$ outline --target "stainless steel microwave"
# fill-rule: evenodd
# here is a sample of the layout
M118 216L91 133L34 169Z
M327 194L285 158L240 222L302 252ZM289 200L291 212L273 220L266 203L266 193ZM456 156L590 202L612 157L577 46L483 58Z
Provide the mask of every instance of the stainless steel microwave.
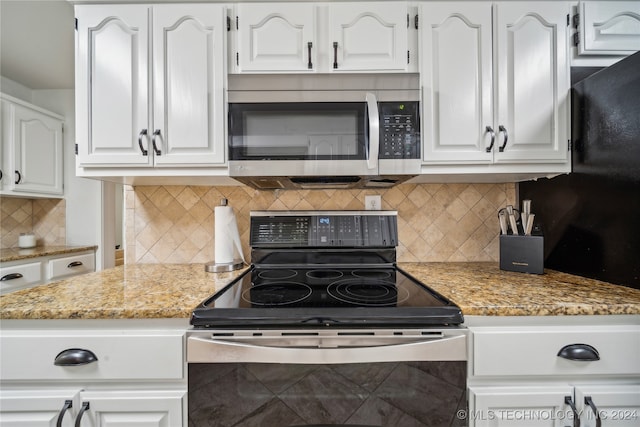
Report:
M412 74L372 75L274 75L230 76L228 94L228 141L230 175L240 181L259 189L298 188L344 188L389 187L420 173L420 94L417 74Z

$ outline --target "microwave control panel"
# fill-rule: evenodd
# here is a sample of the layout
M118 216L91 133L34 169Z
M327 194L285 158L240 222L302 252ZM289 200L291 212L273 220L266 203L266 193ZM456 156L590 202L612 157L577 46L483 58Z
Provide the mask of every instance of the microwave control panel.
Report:
M420 153L419 102L383 102L379 103L380 115L380 140L379 159L420 159Z

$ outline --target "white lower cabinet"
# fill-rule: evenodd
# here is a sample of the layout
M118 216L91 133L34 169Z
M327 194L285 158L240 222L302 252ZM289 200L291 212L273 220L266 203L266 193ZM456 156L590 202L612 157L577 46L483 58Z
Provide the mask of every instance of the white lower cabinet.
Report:
M620 316L614 320L608 316L578 316L569 319L560 317L535 318L527 325L527 319L507 318L492 322L490 326L470 324L472 346L468 384L469 427L500 426L599 427L640 426L640 364L637 359L640 352L640 316Z
M76 321L61 321L73 327L64 329L43 327L24 329L22 325L34 324L29 321L11 321L0 330L0 427L28 426L123 427L137 426L154 427L180 427L186 424L186 386L183 342L186 325L164 327L162 318L151 324L147 323L142 327L129 327L130 321L84 321L80 323L99 326L84 328Z

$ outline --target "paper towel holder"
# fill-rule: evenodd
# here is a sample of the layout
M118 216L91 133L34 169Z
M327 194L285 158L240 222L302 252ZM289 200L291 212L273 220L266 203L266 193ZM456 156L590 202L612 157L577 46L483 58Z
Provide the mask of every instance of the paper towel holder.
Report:
M243 259L235 258L234 257L233 261L224 263L216 263L215 261L205 264L205 272L216 273L229 272L241 269L246 265ZM222 198L221 201L220 206L227 206L228 202L226 198Z

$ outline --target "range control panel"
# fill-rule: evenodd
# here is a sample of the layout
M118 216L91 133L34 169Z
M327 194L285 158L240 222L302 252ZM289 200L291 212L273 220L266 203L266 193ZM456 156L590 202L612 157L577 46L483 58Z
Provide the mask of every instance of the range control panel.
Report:
M379 158L384 159L416 159L420 158L420 150L419 103L411 101L409 102L382 102L379 104L380 114L380 143Z
M376 212L368 211L329 211L323 212L297 211L253 211L251 215L250 242L251 247L256 248L340 247L345 248L352 247L357 248L394 247L398 245L397 220L397 212L393 211Z

